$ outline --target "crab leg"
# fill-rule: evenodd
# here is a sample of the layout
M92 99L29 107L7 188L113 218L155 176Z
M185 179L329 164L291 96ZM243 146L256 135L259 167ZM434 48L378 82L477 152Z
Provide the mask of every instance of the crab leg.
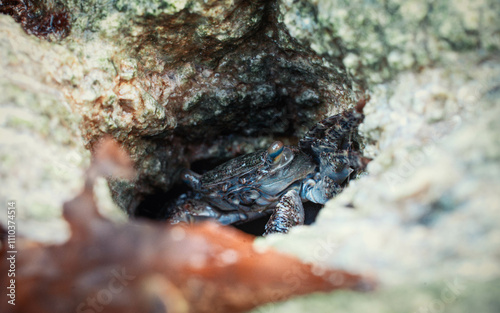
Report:
M296 190L292 189L284 194L276 206L274 211L265 227L265 231L264 236L273 233L287 233L291 227L304 224L305 214L300 196Z
M254 212L250 211L246 212L236 211L225 211L217 209L216 207L204 201L195 199L187 199L185 202L177 206L175 213L168 219L171 224L184 223L192 224L210 219L215 220L224 225L236 224L256 219L267 214L263 212L259 211Z

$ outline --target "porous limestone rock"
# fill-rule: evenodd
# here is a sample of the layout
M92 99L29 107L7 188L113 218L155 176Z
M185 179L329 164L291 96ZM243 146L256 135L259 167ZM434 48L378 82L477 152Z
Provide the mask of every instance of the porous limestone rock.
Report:
M367 82L370 99L364 109L366 117L360 129L367 142L365 154L373 158L364 176L355 181L337 197L328 202L313 225L294 228L287 236L275 235L260 239L255 243L262 248L271 246L318 264L318 273L322 272L321 266L342 268L373 275L380 282L379 290L370 295L348 294L317 295L269 305L251 312L367 312L466 312L472 308L486 312L496 312L500 306L497 295L500 285L499 247L500 239L500 147L499 143L500 81L498 3L465 1L411 2L316 1L315 18L307 17L315 26L304 30L319 30L330 24L330 31L326 35L304 36L303 42L319 53L331 53L332 38L343 44L347 52L343 60L350 73ZM289 1L283 1L288 9L288 15L303 11ZM300 33L299 23L290 18L285 18L288 27Z
M365 174L324 207L314 225L295 228L287 235L274 235L258 240L256 247L272 246L318 264L371 274L380 281L379 291L369 294L341 293L309 296L260 308L255 312L367 312L468 312L473 308L482 312L498 312L500 221L499 139L500 30L498 1L388 1L384 2L315 0L311 1L85 1L61 1L73 16L71 34L61 41L50 43L25 34L12 18L0 15L0 128L0 175L7 188L0 188L1 201L13 199L19 202L20 229L34 237L61 240L65 225L56 222L61 202L80 187L81 171L89 163L89 150L99 137L109 132L127 148L136 162L139 174L135 183L111 182L115 200L132 214L146 195L170 189L180 168L196 161L221 160L265 146L276 136L291 142L322 116L350 107L368 90L369 100L364 111L366 118L360 129L366 140L365 154L373 158Z

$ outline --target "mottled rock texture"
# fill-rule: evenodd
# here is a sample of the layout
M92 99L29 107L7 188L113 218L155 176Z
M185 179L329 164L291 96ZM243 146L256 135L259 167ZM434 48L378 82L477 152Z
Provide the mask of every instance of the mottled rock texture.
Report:
M272 236L259 241L258 245L275 247L300 256L305 260L375 274L378 278L382 288L371 296L333 295L310 297L268 306L254 312L341 312L466 312L472 308L486 312L497 312L500 306L496 296L499 289L500 198L497 191L500 187L499 113L500 81L498 3L463 1L459 3L448 1L429 2L393 1L383 3L319 1L314 15L308 15L309 29L319 30L331 24L331 32L323 36L304 37L303 41L319 52L331 53L328 44L340 41L347 50L343 60L349 71L367 82L370 99L364 110L366 117L360 131L373 143L366 146L365 153L373 157L365 176L356 181L338 197L330 201L320 213L314 226L293 229L288 236ZM289 3L287 17L305 11ZM288 18L289 27L294 28L299 24Z
M264 146L274 137L282 137L291 142L324 114L332 114L354 104L367 88L370 100L365 107L366 120L360 128L368 143L364 152L373 158L366 174L325 206L314 225L295 229L288 236L272 236L261 240L257 245L271 245L301 258L379 277L381 291L368 295L337 294L305 298L261 308L260 312L341 312L439 312L498 311L500 221L498 124L500 79L500 10L498 1L321 1L176 1L67 1L60 2L73 17L70 35L60 42L50 43L25 34L11 17L0 15L0 87L2 140L0 171L8 187L0 189L1 199L20 199L22 210L25 232L37 237L41 228L53 238L61 235L63 227L51 228L41 217L58 214L61 198L69 197L80 180L79 171L88 160L87 149L103 134L110 133L132 153L140 174L135 184L112 182L114 195L122 207L132 212L146 195L170 189L177 169L197 161L220 160Z
M20 0L10 0L8 1L2 1L0 5L0 13L11 16L15 21L19 23L26 32L35 36L49 40L60 40L64 38L69 34L71 27L70 21L71 15L65 10L63 6L59 5L52 1Z
M69 1L66 6L74 18L71 34L62 44L77 55L77 62L71 65L71 76L58 78L74 112L82 116L81 129L88 148L104 134L111 134L127 147L137 164L139 176L134 185L111 182L115 197L121 207L132 213L145 195L168 190L176 180L178 170L194 161L212 158L225 159L256 148L245 146L245 142L260 143L260 147L265 146L273 137L281 136L292 140L324 115L339 112L354 104L361 92L353 87L339 59L319 57L313 50L303 46L289 34L281 19L277 3L273 1L192 1L188 2L144 1L121 1L98 3L84 3ZM269 138L263 142L255 139Z
M455 2L446 0L430 1L411 0L369 1L356 0L352 1L335 0L302 1L282 0L284 21L293 36L318 53L341 57L352 74L371 83L380 83L391 79L401 71L406 70L418 71L425 67L433 66L450 59L450 51L461 52L476 51L486 56L500 49L500 3L494 0L474 1L467 0Z

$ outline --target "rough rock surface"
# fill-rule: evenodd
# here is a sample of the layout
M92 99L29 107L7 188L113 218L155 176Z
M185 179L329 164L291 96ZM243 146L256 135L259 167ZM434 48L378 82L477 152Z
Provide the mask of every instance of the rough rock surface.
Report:
M271 236L258 242L258 246L273 246L283 251L299 255L305 260L353 270L374 273L381 283L381 289L370 297L348 294L320 295L267 306L254 312L302 312L306 310L317 312L422 312L466 312L472 308L484 312L496 312L500 306L497 296L500 286L499 246L500 240L500 199L498 192L500 185L499 115L500 75L497 3L483 2L479 5L466 1L458 4L444 1L423 6L412 2L385 4L350 2L328 2L332 9L327 11L320 0L318 9L319 21L314 27L320 29L325 21L331 22L343 44L351 50L344 59L346 66L366 79L369 85L370 100L365 108L366 119L360 131L374 143L367 146L365 152L373 157L365 176L356 181L338 197L330 201L320 213L314 226L293 229L287 236ZM380 68L385 58L395 57L408 63L388 63ZM316 50L330 51L326 45L316 47L312 39L311 46ZM413 26L416 19L422 19L422 27ZM422 11L406 11L413 6L421 7ZM391 33L384 41L378 36ZM381 54L375 53L377 44L380 48ZM467 33L464 29L476 29Z
M25 34L12 18L0 15L0 72L1 147L1 181L10 187L0 189L0 199L18 199L24 232L36 237L60 238L64 225L57 228L48 223L49 217L57 217L62 198L68 197L80 182L80 170L89 159L86 151L101 134L110 133L124 144L137 162L140 175L135 186L114 182L115 200L132 211L142 195L171 187L177 167L198 160L229 157L266 145L272 137L286 135L291 140L324 114L333 114L354 102L365 85L371 98L365 108L366 119L361 128L368 142L365 152L373 158L364 177L355 182L322 210L314 226L296 228L288 236L272 236L258 241L258 246L273 246L300 258L378 276L382 289L370 295L341 294L312 296L264 307L259 312L347 311L352 312L439 312L498 311L500 222L498 117L500 82L500 9L497 1L392 1L380 2L352 1L291 1L238 3L189 1L71 1L64 2L73 17L71 34L62 42L50 44Z
M76 112L82 116L81 130L89 148L104 133L111 134L128 148L137 164L140 175L133 185L112 182L115 198L122 207L132 214L145 195L168 190L176 180L179 168L188 166L194 161L212 158L226 159L255 148L240 145L247 141L280 135L289 138L299 135L317 120L328 113L341 111L355 103L357 96L341 63L336 59L319 57L311 50L299 44L278 21L279 12L275 3L268 1L198 1L162 6L163 2L139 3L132 1L120 1L101 12L102 16L92 22L95 28L92 33L78 21L85 10L76 8L76 21L66 45L79 56L74 75L61 84Z
M290 0L282 0L284 21L292 35L321 55L325 54L342 57L344 63L355 77L366 80L370 83L381 83L391 79L400 72L405 70L420 71L423 67L434 66L453 57L448 54L452 51L457 52L476 51L484 57L500 49L499 17L500 3L494 0L474 1L467 0L458 2L444 0L436 1L404 0L374 1L368 2L360 0L349 1L341 0L324 0L295 2Z

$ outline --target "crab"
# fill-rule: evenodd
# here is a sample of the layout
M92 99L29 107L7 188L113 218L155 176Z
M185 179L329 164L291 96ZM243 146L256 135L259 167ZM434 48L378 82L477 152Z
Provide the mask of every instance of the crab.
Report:
M267 215L271 216L265 227L265 235L272 233L287 233L291 227L303 224L305 215L302 201L308 201L323 204L343 190L350 180L361 172L368 161L361 153L361 142L356 130L363 119L363 115L355 111L349 111L325 119L308 131L297 147L284 145L281 141L274 142L267 149L234 158L201 175L187 169L183 170L181 178L193 191L183 195L176 203L173 215L169 219L171 223L187 222L191 223L206 219L214 219L223 224L238 224L247 222Z

